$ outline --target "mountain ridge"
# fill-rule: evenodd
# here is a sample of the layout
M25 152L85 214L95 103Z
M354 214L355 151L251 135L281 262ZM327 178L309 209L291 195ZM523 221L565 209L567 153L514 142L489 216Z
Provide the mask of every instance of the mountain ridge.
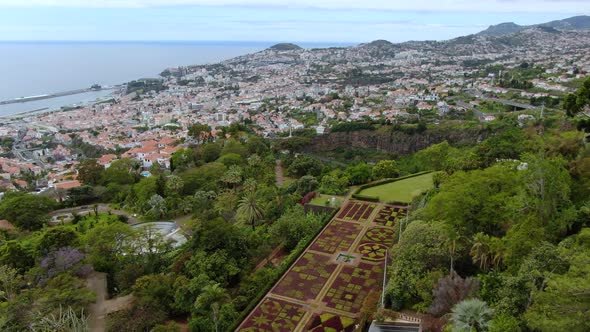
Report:
M494 25L492 25L486 29L476 34L480 36L488 36L499 37L508 35L513 33L517 33L528 29L541 28L552 28L557 30L568 31L590 30L590 16L583 15L579 16L576 16L560 20L556 20L544 23L532 25L519 25L513 22L506 22Z

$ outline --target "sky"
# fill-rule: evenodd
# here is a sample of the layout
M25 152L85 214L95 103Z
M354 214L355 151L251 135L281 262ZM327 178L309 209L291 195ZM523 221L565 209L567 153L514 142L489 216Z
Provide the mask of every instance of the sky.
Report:
M443 40L478 32L493 24L512 22L525 25L540 23L573 16L590 14L590 0L0 0L0 41L255 41L341 43L353 43L384 39L394 42L413 40Z

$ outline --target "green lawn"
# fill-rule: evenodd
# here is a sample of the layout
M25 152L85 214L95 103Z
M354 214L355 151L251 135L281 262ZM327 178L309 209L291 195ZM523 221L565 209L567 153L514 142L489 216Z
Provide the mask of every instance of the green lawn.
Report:
M360 192L359 195L377 197L384 202L391 202L393 201L406 203L410 203L414 197L433 187L433 173L426 174L406 179L366 189Z
M321 197L317 197L311 200L309 204L315 205L318 206L327 206L325 202L331 202L332 197L334 197L336 206L333 207L339 207L344 200L345 198L340 196L336 196L330 195L321 194Z

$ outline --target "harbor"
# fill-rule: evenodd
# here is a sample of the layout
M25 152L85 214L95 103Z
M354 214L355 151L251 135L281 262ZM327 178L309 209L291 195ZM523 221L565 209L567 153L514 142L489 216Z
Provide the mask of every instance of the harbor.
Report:
M14 98L2 101L0 101L0 105L5 105L18 103L22 103L55 98L73 95L86 93L90 92L94 92L117 89L117 87L104 87L97 85L93 85L92 87L84 89L80 89L60 92L33 96L23 97Z

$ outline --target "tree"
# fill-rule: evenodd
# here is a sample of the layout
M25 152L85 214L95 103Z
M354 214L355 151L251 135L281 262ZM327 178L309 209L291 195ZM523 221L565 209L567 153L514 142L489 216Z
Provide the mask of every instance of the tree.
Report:
M256 222L263 218L263 212L260 208L254 191L247 191L238 202L238 207L236 211L237 218L242 221L246 223L251 225L254 231Z
M322 226L321 218L311 214L306 215L303 208L299 205L296 205L288 210L276 221L270 226L269 232L272 238L278 240L284 244L286 250L290 251L295 248L300 241L305 238L314 235Z
M67 273L62 273L51 279L47 282L47 286L41 289L36 289L33 296L37 300L39 311L43 314L49 314L52 312L58 312L61 308L70 307L78 314L82 312L88 305L94 301L96 296L91 290L87 289L85 280L80 279Z
M132 188L134 196L128 196L126 201L132 204L137 209L142 212L147 212L151 207L148 203L152 196L156 194L159 194L164 195L165 188L165 177L162 175L157 177L146 177L141 179L138 183L134 184ZM160 186L164 187L164 188L160 188Z
M191 165L195 163L195 157L193 149L180 149L173 153L170 159L170 165L171 171L182 170ZM155 175L155 172L151 171L152 175ZM157 162L152 165L159 165Z
M546 159L527 155L525 159L528 164L528 168L524 173L527 195L526 200L528 207L539 219L548 233L558 237L566 232L573 220L569 220L562 218L567 216L563 211L570 206L570 187L571 179L565 167L565 162L560 159Z
M555 331L588 331L590 327L590 280L590 228L584 228L580 233L563 241L560 245L562 253L567 259L570 267L564 272L554 268L553 264L546 264L550 271L545 274L545 278L536 279L542 283L532 292L532 306L529 307L524 316L528 326L533 329L544 332Z
M209 163L197 168L190 169L180 174L180 176L184 182L183 194L188 195L186 194L192 195L198 190L211 191L209 190L216 191L218 188L218 183L227 169L222 163Z
M85 255L79 250L71 248L61 248L57 250L50 252L46 257L42 258L39 265L45 272L45 277L52 278L65 272L82 277L86 277L91 272L91 268L84 264Z
M181 192L184 186L184 182L181 177L175 175L171 175L166 178L165 190L167 195L179 195Z
M119 264L123 257L128 254L128 247L131 242L133 232L129 225L117 222L115 223L101 223L89 230L84 237L84 242L89 259L95 270L102 272L112 273Z
M168 274L160 273L158 274L151 274L143 276L137 279L133 287L132 288L133 294L141 303L149 303L163 308L167 313L172 314L174 311L173 307L174 305L174 292L175 294L174 283L175 279L173 274Z
M0 204L0 217L6 219L21 228L28 230L39 230L49 220L47 213L53 210L57 207L57 203L53 200L45 196L29 194L16 193L14 194L7 194Z
M229 167L229 168L225 173L222 178L221 181L227 184L229 187L234 188L242 182L243 171L241 167L236 165L233 165Z
M217 162L223 163L226 167L230 167L235 165L239 165L243 164L243 159L241 155L234 153L227 153L229 154L225 154L218 159Z
M429 309L430 313L436 316L440 316L450 312L454 305L477 294L479 288L479 284L477 280L470 277L463 279L456 272L452 271L450 274L440 279L433 291L434 300Z
M248 154L248 150L247 149L243 144L238 141L234 139L228 139L224 141L224 142L221 154L223 156L230 154L236 154L242 157L244 157Z
M487 139L477 146L477 152L483 164L487 166L491 165L500 159L519 159L520 155L524 150L524 147L522 143L525 139L523 132L517 128L509 128Z
M62 248L67 247L76 247L79 243L78 233L71 229L63 227L56 227L48 230L44 233L39 242L38 247L39 252L45 255L52 251Z
M190 276L198 277L203 275L207 277L207 279L225 286L235 284L238 279L239 275L242 271L241 261L232 256L225 248L211 252L207 252L202 250L194 253L189 261L185 263L185 268Z
M157 306L151 303L140 303L142 302L134 304L131 308L119 311L109 315L107 323L107 331L152 331L152 327L165 321L167 317L167 315L163 308Z
M67 192L67 199L65 200L64 205L69 206L76 206L91 203L96 200L95 192L94 188L88 185L78 187L69 189Z
M127 185L134 184L139 178L139 173L141 166L138 161L131 159L121 159L113 162L111 166L104 171L102 180L104 184L116 183L122 185Z
M294 182L289 185L289 192L296 192L302 196L315 190L316 190L319 184L316 178L313 176L306 175Z
M522 208L521 206L522 180L521 175L511 166L499 164L486 169L467 172L462 171L456 172L440 185L439 191L430 201L426 207L419 211L420 217L427 220L442 220L463 236L470 237L480 232L489 235L502 235L506 226Z
M207 125L198 123L196 123L188 127L188 135L192 137L198 142L203 142L209 139L209 137L211 134L211 127Z
M250 155L256 154L261 156L266 155L267 151L268 153L269 148L263 138L262 138L258 136L250 136L247 141L246 146Z
M158 219L163 217L167 212L165 201L160 195L154 194L146 204L150 207L148 212L153 218Z
M300 177L305 175L320 176L323 166L322 162L320 160L304 155L300 155L294 159L288 167L287 170L289 174Z
M363 162L352 166L349 166L346 170L351 185L357 185L366 183L370 181L372 176L372 167Z
M563 105L567 113L567 115L571 117L574 116L585 108L590 102L590 78L587 78L577 92L573 94L568 94L564 99Z
M202 146L201 151L203 160L208 163L216 160L220 157L221 153L221 147L219 144L213 143L209 143Z
M100 183L101 178L104 171L104 167L98 163L98 159L83 159L78 166L78 180L85 184L91 185L95 185Z
M397 167L397 163L393 160L381 160L374 166L372 171L373 173L373 179L395 178L399 175L399 171Z
M0 263L16 269L20 272L23 273L33 266L35 264L35 260L32 254L20 243L14 240L4 243L0 249Z
M19 273L17 269L12 268L6 265L0 265L0 298L7 302L13 300L23 283L23 278Z
M472 331L477 332L487 331L489 327L494 311L488 307L486 303L477 299L469 299L461 302L454 306L452 312L451 319L453 326L453 332L468 332Z
M224 302L228 301L229 298L225 290L218 283L213 285L209 285L204 287L202 292L197 298L195 302L195 308L200 311L210 310L212 315L215 331L218 332L219 330L219 311L221 306Z
M490 323L489 332L521 332L521 329L519 325L519 320L514 317L504 314L498 314Z
M345 192L348 186L349 180L342 172L338 171L339 172L333 172L329 174L323 176L320 182L319 191L324 194L333 195L337 195L341 194Z
M473 244L470 252L473 263L478 264L482 270L487 270L490 266L498 267L503 262L504 254L503 244L501 239L489 236L482 233L479 233L474 236Z
M420 165L422 170L444 170L447 168L449 157L453 151L453 147L446 141L438 144L432 145L429 147L416 153L415 158Z
M214 208L221 216L227 220L232 220L235 215L236 211L235 210L238 205L240 198L233 190L226 190L217 195L216 199L214 203Z
M410 308L417 305L425 309L429 307L432 296L432 286L445 273L441 272L449 267L449 259L446 248L448 242L444 224L437 222L428 223L423 221L412 221L403 233L399 242L391 249L392 263L389 269L390 276L386 291L386 297L395 311L404 308ZM428 289L423 290L423 286Z

